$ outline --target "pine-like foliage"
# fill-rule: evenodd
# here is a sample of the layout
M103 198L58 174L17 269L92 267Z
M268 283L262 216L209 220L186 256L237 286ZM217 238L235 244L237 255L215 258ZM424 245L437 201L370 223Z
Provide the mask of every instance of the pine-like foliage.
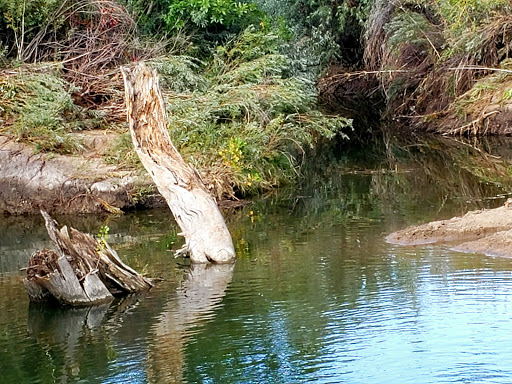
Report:
M102 119L74 104L70 93L75 89L72 85L63 80L58 70L52 70L51 64L40 66L27 66L20 68L14 73L4 76L0 76L0 123L2 130L18 140L34 144L36 149L42 151L53 151L61 153L71 153L79 149L80 145L69 133L75 130L94 127L99 124Z
M200 87L188 92L175 88L165 94L168 106L170 134L175 144L188 160L201 170L208 185L219 195L225 193L233 195L239 192L244 195L286 183L297 177L300 164L307 151L321 138L331 138L337 134L345 135L342 129L350 127L350 121L344 118L326 116L315 108L316 95L314 84L309 80L291 75L291 64L288 58L278 53L277 35L250 27L237 39L218 49L212 64L208 68L204 80L208 85L205 89ZM188 74L183 74L182 78L194 78L197 74L192 64ZM162 74L165 82L172 83Z

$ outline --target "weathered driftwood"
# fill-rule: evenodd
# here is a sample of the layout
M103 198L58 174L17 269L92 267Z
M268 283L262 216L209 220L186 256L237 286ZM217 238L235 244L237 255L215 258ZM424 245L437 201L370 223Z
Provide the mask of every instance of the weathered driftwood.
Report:
M152 283L122 262L115 251L104 241L99 241L88 235L71 228L71 238L66 226L58 230L56 221L51 218L46 212L42 211L48 233L56 246L56 251L48 250L41 250L34 253L31 258L24 283L31 301L37 302L55 299L61 304L72 305L82 305L95 304L112 300L114 294L146 291L152 287Z
M216 202L206 189L197 172L191 165L185 162L173 144L167 130L167 121L163 98L160 90L157 74L142 63L132 69L120 68L123 74L128 118L133 144L144 166L152 177L159 191L166 200L185 238L185 245L177 254L189 254L192 262L199 263L213 262L218 263L228 263L234 261L235 253L231 237Z

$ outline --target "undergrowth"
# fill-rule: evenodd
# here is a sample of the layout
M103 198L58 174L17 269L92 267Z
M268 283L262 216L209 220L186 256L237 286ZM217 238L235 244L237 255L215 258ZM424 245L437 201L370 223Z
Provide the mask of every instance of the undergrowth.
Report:
M168 127L174 144L187 161L194 165L200 172L206 185L218 198L246 196L288 183L299 177L302 161L319 140L331 138L338 134L346 137L344 131L351 128L351 121L341 117L331 117L318 111L316 105L316 92L313 82L293 73L291 60L279 52L277 35L273 32L250 27L236 39L218 48L211 62L207 64L185 57L171 57L151 62L152 66L158 69L163 87L168 115ZM126 138L117 143L118 161L131 163L130 144Z
M495 103L489 95L494 93L493 88L500 80L496 78L485 79L504 67L511 57L512 19L511 14L512 6L509 0L398 0L377 0L369 19L365 60L369 69L376 70L387 101L387 116L402 120L408 127L422 128L447 133L454 132L467 133L465 129L453 130L453 124L460 124L464 128L469 122L473 129L476 121L480 125L481 116L488 116L481 109L482 102ZM475 128L470 132L488 132ZM478 104L478 108L471 107Z
M207 72L208 87L206 91L197 91L182 95L169 94L167 100L170 132L175 144L186 159L203 171L207 184L218 196L226 192L230 195L248 195L290 182L298 177L302 159L320 138L330 139L337 134L345 136L344 129L350 127L351 122L345 118L325 116L316 109L316 95L314 84L309 80L292 74L292 64L287 56L280 54L276 43L277 35L272 32L249 28L238 38L217 50L214 59Z
M103 116L99 112L88 111L74 103L71 95L76 88L64 80L58 70L52 69L51 65L34 65L20 67L0 77L0 120L2 124L2 131L19 141L32 143L37 151L52 151L60 153L73 153L82 148L79 141L71 135L70 132L97 127L103 120Z

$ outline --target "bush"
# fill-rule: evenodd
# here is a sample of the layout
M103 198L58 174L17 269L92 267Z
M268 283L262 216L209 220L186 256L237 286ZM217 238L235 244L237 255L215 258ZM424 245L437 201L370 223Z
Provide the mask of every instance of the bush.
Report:
M33 66L18 68L17 73L6 76L0 78L0 120L9 134L18 140L34 144L36 149L42 151L53 151L63 153L72 153L80 148L80 144L70 135L72 131L96 126L101 123L101 118L92 115L82 108L74 104L70 94L75 88L62 78L57 70L50 71L51 65L45 66Z
M306 66L311 70L315 67L316 71L323 70L330 62L340 62L344 65L349 66L359 65L362 58L362 44L361 37L373 0L345 1L336 2L325 0L316 1L310 0L255 0L257 4L275 20L284 20L292 32L294 43L289 54L303 60L307 60Z
M309 80L291 75L289 58L277 53L273 46L276 35L272 32L263 32L250 27L237 39L218 49L212 64L206 70L208 86L206 90L198 90L184 94L166 93L168 109L170 133L174 143L186 159L202 171L205 180L219 197L223 192L232 196L236 194L247 195L290 182L298 176L298 171L305 154L321 138L329 139L351 125L350 121L344 118L327 116L317 111L315 103L316 95L314 84ZM193 65L189 71L195 72Z

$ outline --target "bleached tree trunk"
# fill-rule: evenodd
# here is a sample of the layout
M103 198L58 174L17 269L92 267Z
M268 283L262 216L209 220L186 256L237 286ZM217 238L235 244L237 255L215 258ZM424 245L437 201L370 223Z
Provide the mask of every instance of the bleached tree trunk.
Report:
M177 254L189 253L192 263L228 263L234 261L235 253L231 237L222 215L219 210L216 202L205 187L195 169L189 164L185 162L173 144L167 130L167 121L164 103L156 73L142 63L132 68L121 67L125 86L125 96L130 130L133 144L142 163L153 179L159 191L166 200L185 238L185 245Z

